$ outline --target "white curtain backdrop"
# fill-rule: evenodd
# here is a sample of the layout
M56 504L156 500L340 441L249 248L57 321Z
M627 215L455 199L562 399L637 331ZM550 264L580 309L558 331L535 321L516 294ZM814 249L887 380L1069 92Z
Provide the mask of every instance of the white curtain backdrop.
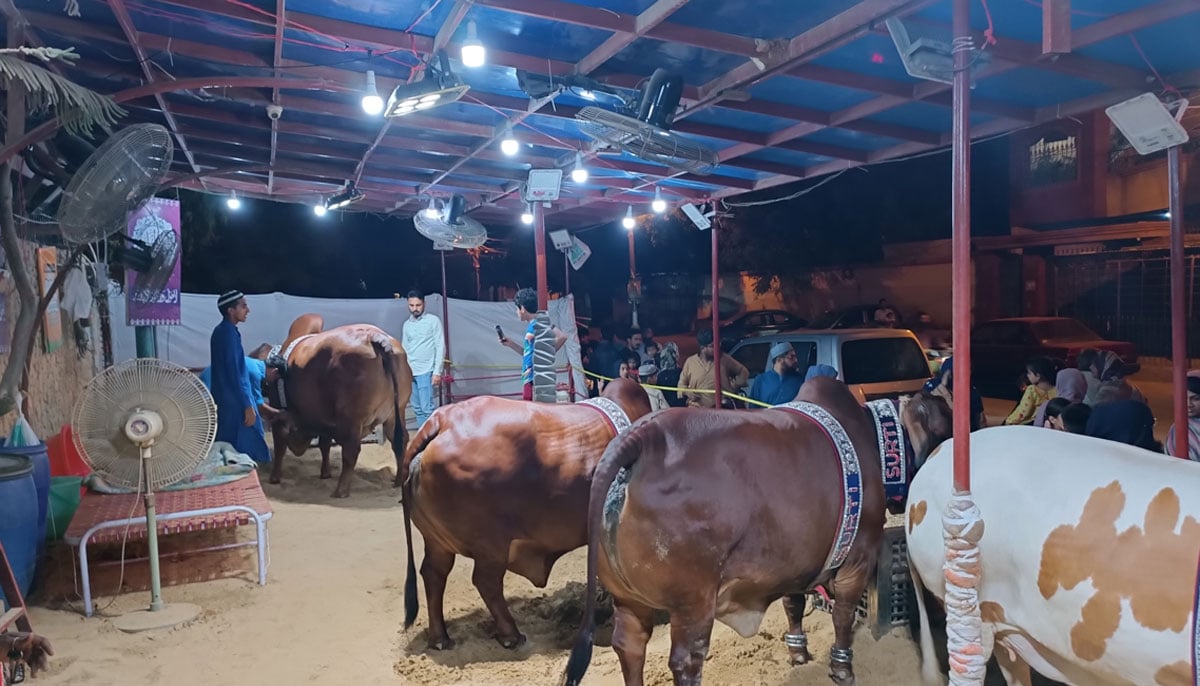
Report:
M494 327L500 325L511 340L522 340L525 327L511 302L484 302L450 299L449 306L449 356L453 364L452 395L457 399L477 395L521 396L520 356L498 342ZM281 344L292 322L301 314L314 313L324 316L326 329L348 324L371 323L399 339L408 314L406 299L326 299L295 296L277 293L246 296L250 311L248 320L239 327L248 352L263 343ZM212 330L219 322L215 294L181 294L182 325L156 328L158 357L190 368L201 369L209 365L209 341ZM550 321L570 337L555 359L559 383L567 383L566 365L569 360L575 372L575 387L582 395L584 384L572 297L549 302ZM121 295L110 298L114 361L119 362L135 357L134 329L126 324L125 301ZM435 294L426 297L427 312L442 318L442 296Z

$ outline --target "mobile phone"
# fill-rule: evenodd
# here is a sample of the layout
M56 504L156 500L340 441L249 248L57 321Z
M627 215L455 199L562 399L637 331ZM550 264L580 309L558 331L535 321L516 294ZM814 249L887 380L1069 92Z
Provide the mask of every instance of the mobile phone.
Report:
M495 330L500 341L506 340L506 337L500 325L496 325Z

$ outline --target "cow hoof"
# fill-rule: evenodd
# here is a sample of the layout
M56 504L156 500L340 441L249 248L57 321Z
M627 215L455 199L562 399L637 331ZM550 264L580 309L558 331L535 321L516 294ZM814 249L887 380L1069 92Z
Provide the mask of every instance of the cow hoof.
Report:
M806 650L794 651L789 651L790 662L792 666L800 666L810 663L813 659L810 653Z
M514 637L498 637L497 639L501 646L507 649L515 649L526 643L526 636L519 633Z
M852 670L848 665L835 665L830 668L829 677L839 686L855 686L856 679Z
M319 478L324 480L332 478L332 474L329 472L324 472L320 473Z
M281 484L281 477L273 475L268 478L269 484Z
M455 642L448 637L435 640L431 640L428 644L429 648L433 650L441 651L453 649L455 646Z
M332 498L348 498L349 492L347 491L343 492L336 489L331 495Z

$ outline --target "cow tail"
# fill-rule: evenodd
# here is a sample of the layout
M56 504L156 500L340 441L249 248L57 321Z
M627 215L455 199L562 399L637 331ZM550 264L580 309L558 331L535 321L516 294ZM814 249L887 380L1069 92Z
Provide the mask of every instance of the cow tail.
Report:
M405 435L405 419L399 404L400 391L398 374L395 365L395 358L390 339L372 340L373 345L380 355L385 373L391 378L393 384L394 428L390 441L398 466L397 479L403 478L409 463L404 439ZM407 555L407 563L405 587L405 629L410 628L415 621L419 610L419 603L411 528L411 488L409 480L404 479L401 499L405 532Z
M922 674L923 682L928 686L940 686L942 682L939 672L932 634L925 602L924 586L919 573L910 556L908 564L917 606L920 629L920 645L922 660Z
M598 556L600 552L603 512L608 493L620 470L633 464L641 453L642 440L636 428L610 441L594 471L590 492L587 519L587 563L586 602L583 615L583 622L567 663L564 682L566 686L578 686L586 673L592 656L595 630L595 609L597 592Z

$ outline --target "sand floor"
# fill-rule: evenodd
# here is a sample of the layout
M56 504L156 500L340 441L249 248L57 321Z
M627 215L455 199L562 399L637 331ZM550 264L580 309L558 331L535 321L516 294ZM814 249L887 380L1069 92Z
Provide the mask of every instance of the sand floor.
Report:
M424 598L418 623L407 633L403 629L404 537L397 491L390 486L395 466L388 447L366 445L360 460L349 500L330 499L334 482L317 479L319 459L315 450L300 458L288 458L283 485L265 487L276 513L270 524L271 562L267 586L257 586L251 557L217 553L218 564L237 571L238 576L165 588L166 601L198 603L204 610L199 620L181 628L140 635L122 634L102 616L86 619L76 610L33 607L34 629L52 638L57 652L48 671L35 682L44 685L131 685L209 686L220 683L277 685L305 683L356 684L557 684L582 613L585 550L578 550L559 561L545 590L509 574L505 589L517 622L530 641L514 652L502 648L491 638L491 620L470 581L471 561L460 558L451 576L445 603L450 633L459 644L451 651L439 653L426 650ZM708 684L824 685L832 683L826 675L833 630L828 615L815 611L807 622L815 664L791 669L781 639L786 623L779 603L770 609L759 635L745 640L718 623L704 674ZM918 651L904 631L876 641L862 628L855 641L855 666L860 686L919 684ZM138 590L112 598L115 581L102 576L95 583L98 604L109 617L146 606L149 593ZM598 686L621 683L619 666L602 629L586 683ZM667 629L660 626L648 647L647 684L669 684ZM340 464L335 448L335 477Z

